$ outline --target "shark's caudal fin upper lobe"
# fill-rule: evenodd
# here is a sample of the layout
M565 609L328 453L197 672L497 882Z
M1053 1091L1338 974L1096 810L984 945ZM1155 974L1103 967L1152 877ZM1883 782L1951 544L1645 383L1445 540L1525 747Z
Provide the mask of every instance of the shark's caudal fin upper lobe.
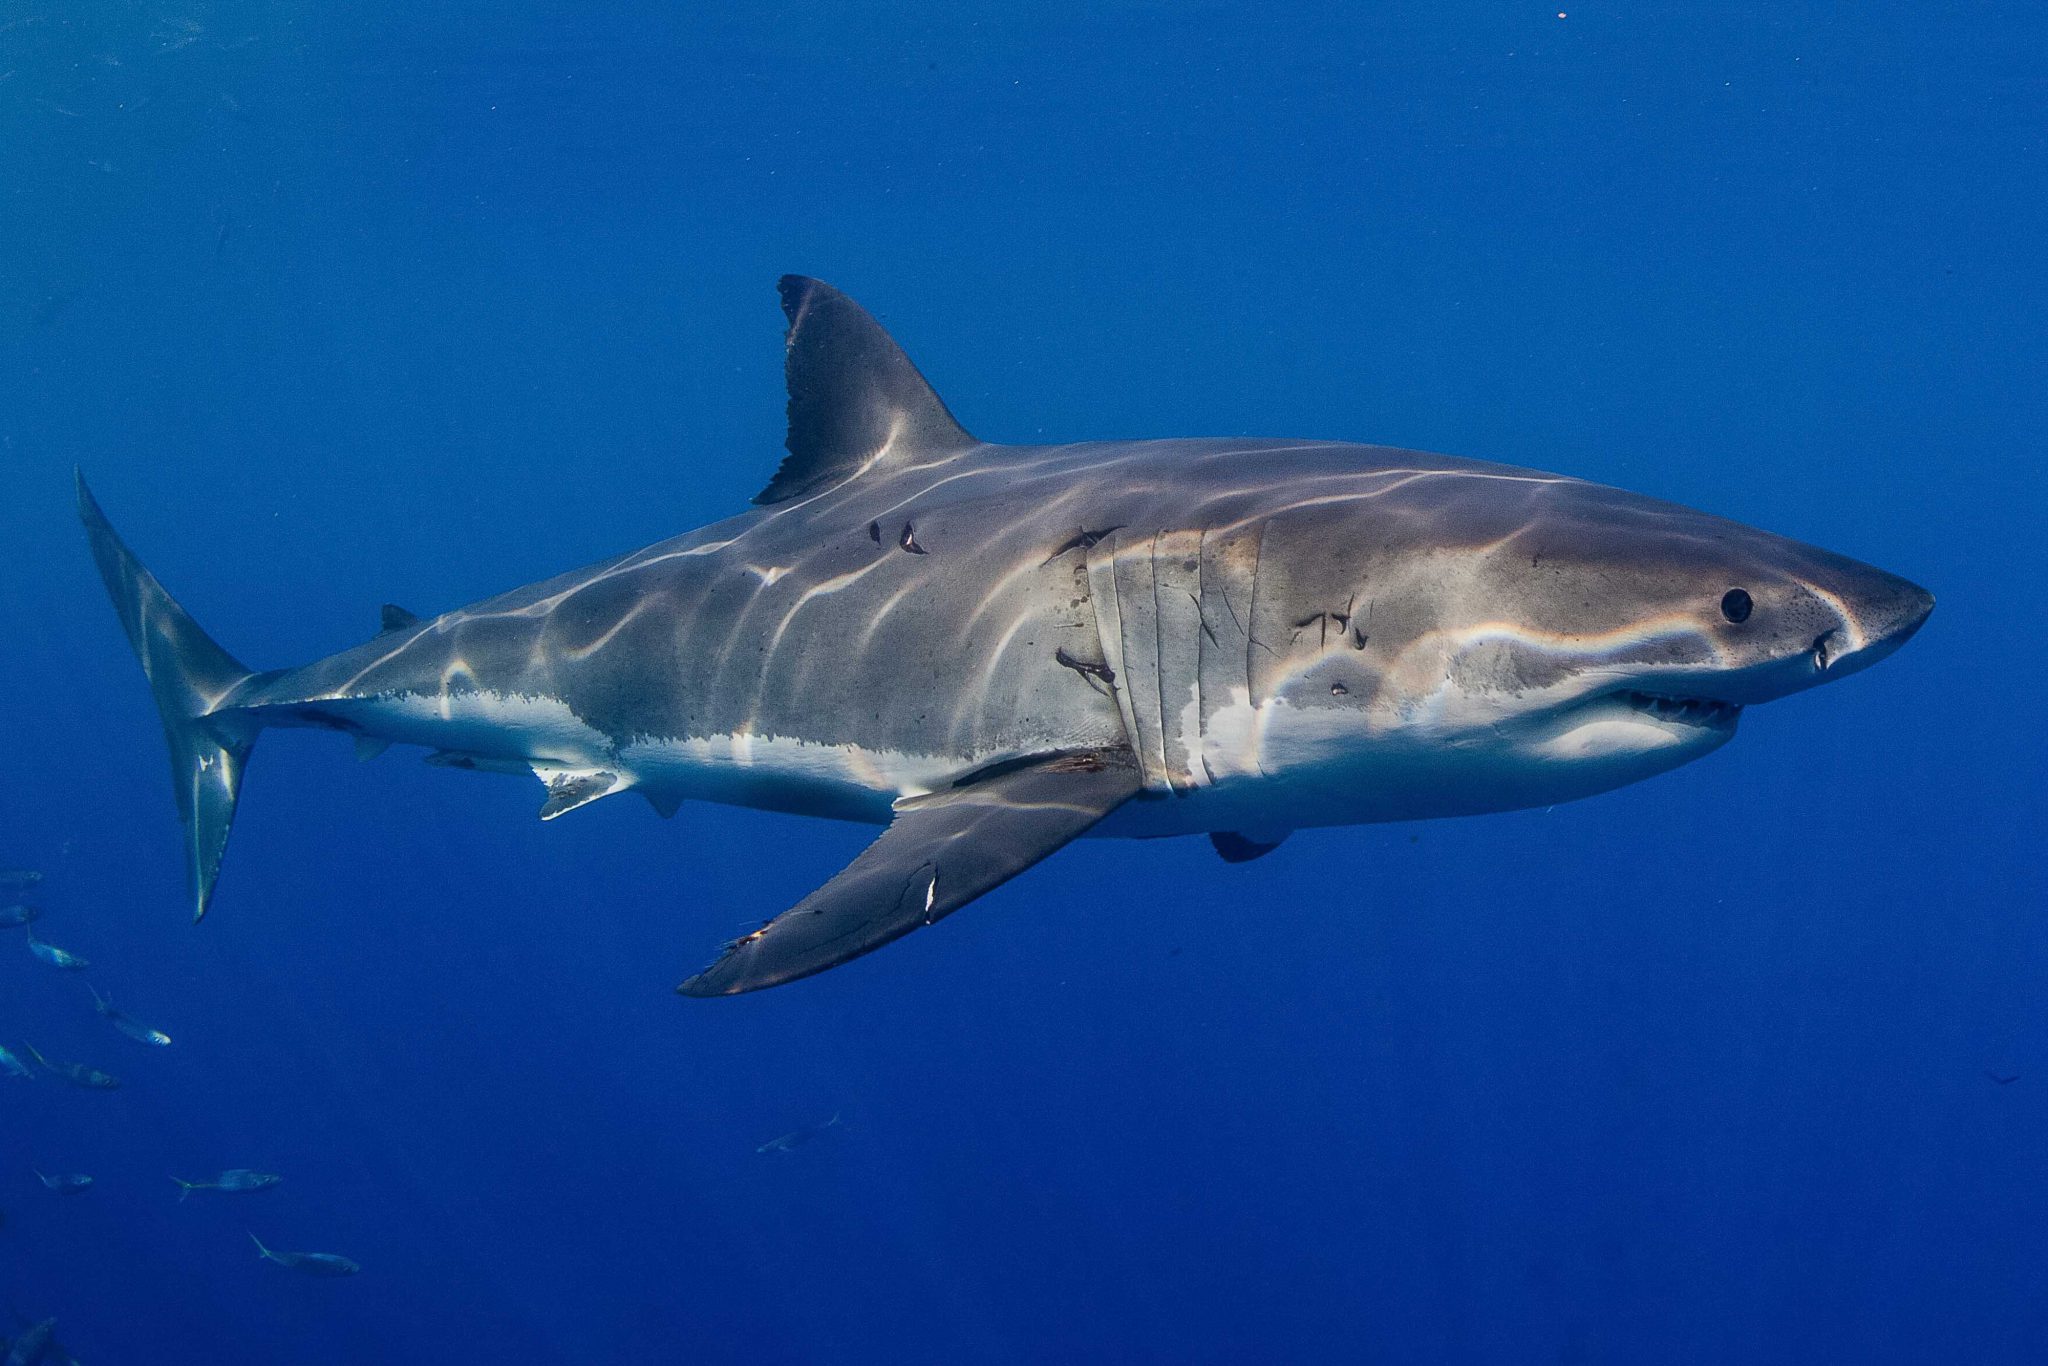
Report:
M234 814L243 772L256 732L247 722L213 713L253 673L214 643L131 552L112 529L80 475L77 486L79 511L95 560L129 640L149 681L168 740L175 796L187 837L189 883L196 920L208 907Z

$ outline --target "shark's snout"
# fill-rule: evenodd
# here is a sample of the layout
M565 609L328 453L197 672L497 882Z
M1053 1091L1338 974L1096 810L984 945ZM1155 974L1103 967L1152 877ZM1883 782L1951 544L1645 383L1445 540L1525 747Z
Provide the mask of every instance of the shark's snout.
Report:
M1909 639L1925 622L1935 607L1935 597L1929 590L1904 579L1890 578L1887 590L1878 600L1863 607L1873 637L1883 639L1895 647Z
M1936 602L1932 593L1909 580L1874 569L1866 569L1831 597L1842 618L1840 626L1822 633L1814 642L1812 663L1816 671L1833 678L1870 666L1894 652L1915 634L1930 616Z

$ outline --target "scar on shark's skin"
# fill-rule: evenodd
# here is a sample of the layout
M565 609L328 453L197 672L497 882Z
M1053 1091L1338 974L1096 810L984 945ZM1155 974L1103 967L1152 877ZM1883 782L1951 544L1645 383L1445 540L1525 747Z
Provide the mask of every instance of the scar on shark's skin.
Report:
M1090 686L1106 695L1114 688L1116 676L1114 670L1106 664L1099 664L1077 659L1069 654L1064 647L1058 647L1055 653L1055 663L1075 671L1089 681Z
M1264 650L1270 655L1279 658L1278 652L1256 637L1246 626L1226 595L1221 600L1239 633L1244 635L1249 644ZM1204 625L1206 631L1207 625L1205 620Z
M1330 626L1335 625L1341 637L1352 620L1351 609L1355 598L1347 600L1346 608L1342 611L1330 610L1319 611L1306 616L1294 623L1293 629L1298 633L1313 624L1319 626L1319 648L1327 645ZM1358 637L1361 649L1363 638L1362 632Z
M1328 620L1337 626L1340 636L1350 625L1352 618L1352 610L1355 603L1355 594L1348 598L1345 609L1341 612L1331 611L1327 614Z
M912 554L924 555L929 552L916 541L912 524L906 522L899 541L900 548Z
M1054 551L1042 562L1041 567L1076 549L1091 549L1107 536L1122 528L1122 523L1095 531L1083 530L1067 541Z

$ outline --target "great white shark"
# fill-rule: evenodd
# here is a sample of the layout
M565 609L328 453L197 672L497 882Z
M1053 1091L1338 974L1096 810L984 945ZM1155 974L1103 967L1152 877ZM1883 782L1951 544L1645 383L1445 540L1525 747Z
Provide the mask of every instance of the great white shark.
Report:
M820 281L790 276L779 286L787 320L788 454L750 511L665 542L427 619L388 606L372 640L295 670L252 672L215 644L122 543L80 478L79 507L97 564L150 684L167 733L196 919L210 903L253 740L267 726L313 726L348 733L366 755L397 742L457 767L534 773L544 785L543 819L631 789L665 815L692 799L869 822L886 828L844 871L681 984L686 995L730 995L809 976L934 922L1082 835L1146 838L1207 832L1226 860L1256 858L1297 828L1463 815L1554 804L1618 788L1700 758L1733 738L1742 709L1858 672L1901 646L1933 609L1928 591L1865 563L1698 511L1570 477L1414 451L1319 440L1177 439L1014 447L971 437L888 334L851 299Z

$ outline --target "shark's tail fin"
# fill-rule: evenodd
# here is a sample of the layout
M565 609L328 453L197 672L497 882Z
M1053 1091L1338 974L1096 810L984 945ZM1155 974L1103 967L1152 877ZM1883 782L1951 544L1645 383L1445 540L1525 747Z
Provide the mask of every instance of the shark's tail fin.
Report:
M109 525L81 476L77 485L79 511L97 565L124 628L148 678L166 734L180 817L186 828L189 884L196 919L203 916L210 900L235 811L243 771L256 734L253 727L212 714L253 673L214 643L136 558Z
M180 1189L179 1203L181 1203L188 1199L192 1192L196 1187L197 1183L191 1183L175 1177L170 1178Z

